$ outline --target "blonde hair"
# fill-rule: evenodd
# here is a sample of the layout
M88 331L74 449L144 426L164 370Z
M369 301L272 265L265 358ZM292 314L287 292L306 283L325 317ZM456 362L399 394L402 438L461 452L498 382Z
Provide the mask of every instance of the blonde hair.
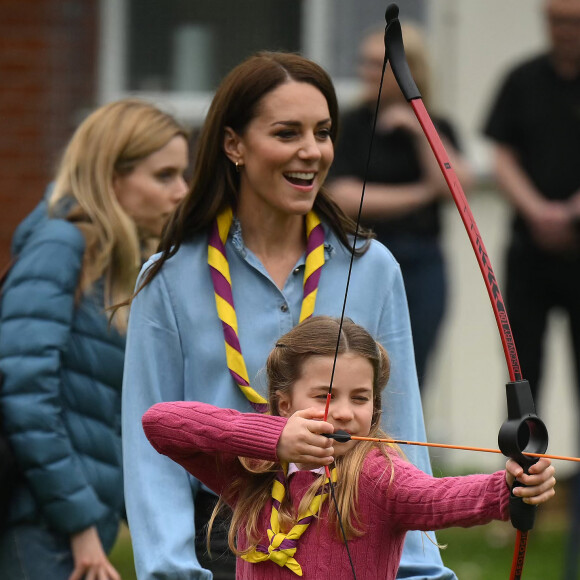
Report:
M431 98L431 72L427 49L424 38L424 33L420 27L414 24L404 22L401 26L406 56L410 71L421 93L423 102L428 106Z
M390 364L386 351L365 329L348 319L344 320L338 341L339 320L324 315L309 318L281 337L267 360L266 369L269 387L269 414L279 415L278 404L281 395L290 395L294 384L300 377L305 361L314 356L334 356L338 344L338 354L354 354L369 361L373 369L373 411L369 436L384 438L388 437L380 428L382 408L381 393L389 378ZM259 517L261 509L270 499L272 482L281 466L277 463L239 458L247 472L247 476L233 483L227 494L237 496L229 532L229 546L238 555L245 554L257 546L263 533L259 528ZM380 449L390 464L390 459L383 444L372 442L360 442L350 451L336 460L338 479L336 486L336 497L346 534L348 539L365 534L355 508L358 500L359 475L366 457L373 447ZM285 500L279 508L280 528L289 530L296 521L297 515L290 502ZM298 512L307 507L325 479L322 475L310 487L301 501ZM329 522L339 536L339 523L335 506L329 502L328 513ZM244 529L248 544L246 549L240 551L235 542L238 529ZM219 503L210 522L210 526L220 506Z
M172 117L151 104L137 99L124 99L102 106L87 117L77 129L65 150L57 171L54 190L49 202L49 213L54 216L64 207L68 210L66 218L80 228L86 238L86 247L77 295L87 292L98 279L105 276L105 308L125 301L131 296L141 264L143 239L134 221L119 204L113 188L114 176L129 174L140 161L162 148L175 136L188 137L185 129ZM116 313L112 323L119 331L126 331L128 313L126 308Z
M431 93L431 68L428 55L428 52L424 38L424 33L420 26L413 23L407 22L401 24L401 28L406 58L413 78L421 94L423 102L428 106L430 105ZM384 37L384 25L374 27L368 30L364 37L364 39L380 35L382 40Z

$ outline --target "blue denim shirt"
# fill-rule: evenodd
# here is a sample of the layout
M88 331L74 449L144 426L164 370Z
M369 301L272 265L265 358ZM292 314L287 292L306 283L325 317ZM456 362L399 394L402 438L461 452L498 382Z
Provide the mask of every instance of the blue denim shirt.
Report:
M232 379L227 367L222 327L217 315L213 288L207 261L207 236L201 234L194 241L183 244L175 256L166 262L158 275L136 297L131 308L126 354L123 394L123 441L126 501L138 576L142 580L157 578L211 580L212 574L200 568L195 555L194 498L200 484L177 464L156 452L144 436L140 418L150 406L161 401L194 400L247 412L253 410ZM374 240L368 251L354 262L345 315L364 327L386 347L391 359L391 377L384 394L383 427L395 437L413 440L426 440L406 299L400 268L388 250ZM239 224L235 221L226 246L229 263L241 345L252 386L266 398L265 362L277 339L298 323L302 297L304 257L300 258L281 291L255 255L244 245ZM326 227L325 262L320 280L315 313L339 317L343 304L350 254L330 229ZM449 580L456 577L443 566L437 548L417 532L410 532L407 537L399 574L400 578ZM409 460L426 472L431 472L427 450L418 447L405 450Z

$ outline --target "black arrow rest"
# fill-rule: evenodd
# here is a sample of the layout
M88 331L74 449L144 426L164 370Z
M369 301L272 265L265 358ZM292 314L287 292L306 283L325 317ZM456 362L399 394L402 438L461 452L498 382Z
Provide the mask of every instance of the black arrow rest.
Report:
M333 433L323 433L323 436L341 443L345 443L351 440L351 438L350 434L345 431L341 430L338 430Z

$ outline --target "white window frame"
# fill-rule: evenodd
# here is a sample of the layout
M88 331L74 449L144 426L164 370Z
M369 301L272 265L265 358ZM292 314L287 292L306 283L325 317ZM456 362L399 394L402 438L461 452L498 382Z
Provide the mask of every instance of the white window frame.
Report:
M100 32L98 76L98 100L99 104L130 96L136 96L156 103L172 113L182 121L195 126L203 122L213 96L213 92L204 91L184 92L166 92L132 91L127 90L128 66L127 46L125 41L127 28L128 0L101 0L99 8ZM333 7L333 0L303 0L302 29L300 34L302 53L327 68L331 62L330 47L330 36L332 32L327 24ZM356 79L334 79L340 102L349 102L355 97L358 87Z

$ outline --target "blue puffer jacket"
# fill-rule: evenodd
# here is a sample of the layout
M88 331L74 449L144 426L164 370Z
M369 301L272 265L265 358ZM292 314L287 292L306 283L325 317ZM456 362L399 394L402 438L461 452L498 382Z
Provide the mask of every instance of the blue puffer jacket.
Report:
M5 377L1 392L1 403L5 426L23 474L10 508L9 523L43 522L58 532L72 534L93 525L97 526L104 547L107 551L113 546L124 509L120 428L121 392L125 338L108 325L108 318L103 309L103 283L97 283L91 292L75 304L75 294L82 263L85 241L79 229L65 220L48 219L44 201L18 228L13 246L17 259L5 284L2 296L0 331L0 370Z

